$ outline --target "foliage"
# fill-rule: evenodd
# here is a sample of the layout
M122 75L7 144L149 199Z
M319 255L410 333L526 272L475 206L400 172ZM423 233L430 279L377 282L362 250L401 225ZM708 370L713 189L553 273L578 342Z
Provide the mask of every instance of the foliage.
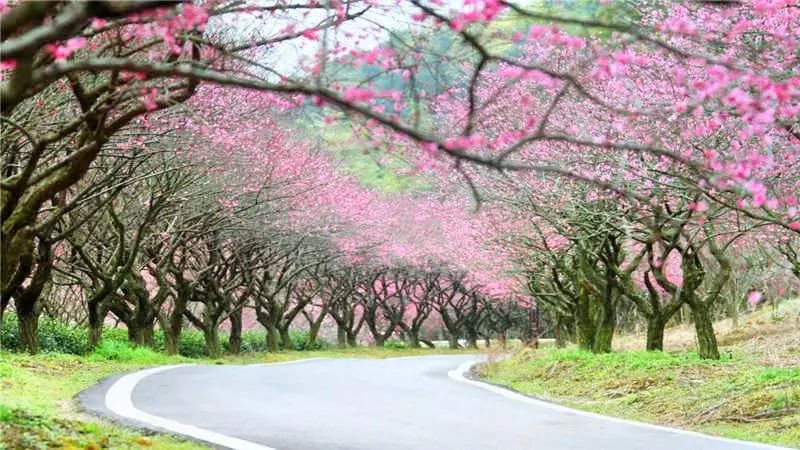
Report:
M85 327L71 326L45 316L40 320L39 335L43 352L79 355L87 354L87 331ZM137 348L128 342L127 331L122 327L103 329L104 339L99 347L89 355L112 360L129 361L140 356L154 355L164 351L164 333L159 329L154 333L154 349ZM207 356L205 339L202 332L195 330L184 330L179 345L179 355L190 358L203 358ZM7 313L4 317L4 322L1 328L3 351L21 352L18 324L15 313ZM242 334L241 351L247 353L263 352L267 350L264 333L257 331L247 331ZM300 351L325 349L330 345L320 338L316 339L314 345L310 346L308 332L289 332L293 345L292 350ZM220 333L219 338L220 344L224 351L230 352L228 333Z
M86 353L87 333L84 327L71 326L46 316L40 319L38 331L42 351L46 352L61 353L79 355ZM22 347L19 338L19 329L16 315L12 313L5 313L0 331L2 338L2 345L4 350L21 351ZM109 330L109 334L119 334L114 332ZM109 336L113 338L119 336Z
M310 341L309 332L290 332L290 338L294 348L289 350L299 351L320 350L328 348L329 344L325 341L318 338L312 343Z
M387 340L384 344L384 348L391 349L404 349L408 348L408 344L406 342L399 340L395 340L391 339L393 340Z

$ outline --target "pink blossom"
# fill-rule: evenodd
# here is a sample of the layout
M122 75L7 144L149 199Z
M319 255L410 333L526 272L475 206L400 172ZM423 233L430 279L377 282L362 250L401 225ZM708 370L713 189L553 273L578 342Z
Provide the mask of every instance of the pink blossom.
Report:
M73 53L86 45L86 39L81 37L76 37L68 40L62 45L50 45L49 49L54 58L55 61L62 61L67 59Z
M343 94L343 99L348 102L359 102L371 100L375 98L375 93L370 90L357 87L348 87Z
M754 306L761 302L762 297L762 293L757 291L752 291L748 294L747 298L747 302L751 305Z

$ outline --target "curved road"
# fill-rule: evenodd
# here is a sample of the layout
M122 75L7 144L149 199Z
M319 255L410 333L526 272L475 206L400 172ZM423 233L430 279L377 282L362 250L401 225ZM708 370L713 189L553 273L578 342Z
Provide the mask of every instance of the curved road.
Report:
M88 410L135 425L181 433L228 448L240 450L331 450L335 449L364 450L476 449L599 450L667 449L740 450L773 447L721 439L601 417L537 401L515 393L464 378L460 375L476 358L469 356L433 356L382 360L362 359L318 359L292 363L243 366L217 366L195 365L153 369L111 379L81 394L79 399Z

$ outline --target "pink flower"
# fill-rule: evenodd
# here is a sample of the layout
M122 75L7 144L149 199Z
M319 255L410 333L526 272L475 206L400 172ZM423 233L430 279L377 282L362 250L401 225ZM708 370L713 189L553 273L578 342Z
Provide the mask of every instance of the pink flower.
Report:
M143 95L141 99L140 99L142 103L148 111L153 111L157 109L158 105L156 101L156 97L157 91L155 88L149 89L143 88L142 91Z
M81 37L76 37L68 40L62 45L51 45L48 47L56 61L62 61L67 59L73 53L86 45L86 39Z
M800 221L794 221L790 223L789 223L788 227L793 231L800 231Z
M762 293L757 291L752 291L748 294L747 298L747 302L751 305L754 306L761 302L762 297Z
M690 211L701 213L709 210L709 206L705 201L701 200L701 201L689 203L689 205L687 206Z
M17 64L16 60L1 60L0 63L0 80L2 80L3 79L5 74L2 72L13 70L15 69Z
M343 95L343 99L348 102L353 102L366 101L374 99L375 95L371 90L355 87L350 87L345 90Z

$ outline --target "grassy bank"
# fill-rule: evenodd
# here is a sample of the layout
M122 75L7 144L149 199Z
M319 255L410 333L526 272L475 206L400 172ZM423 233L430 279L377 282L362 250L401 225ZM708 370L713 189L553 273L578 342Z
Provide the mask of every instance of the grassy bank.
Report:
M145 349L133 349L121 342L109 341L96 351L86 356L59 354L45 354L34 356L12 353L0 352L0 449L43 449L56 448L93 450L102 448L123 449L155 448L162 449L199 449L208 447L163 435L145 435L108 424L80 412L73 398L77 393L110 375L158 365L184 363L237 364L277 362L316 357L340 358L344 357L383 358L448 353L448 350L406 349L383 349L367 348L297 352L284 352L273 354L255 353L213 360L170 356Z
M800 448L800 325L794 303L781 311L760 311L743 318L739 327L731 327L728 321L716 324L723 357L720 361L701 360L689 349L695 336L684 326L667 331L668 352L619 351L601 356L574 349L524 350L505 360L499 358L479 368L479 374L488 381L548 400L585 410L623 418L683 428L728 437ZM618 348L632 348L631 343L641 343L642 336L622 336Z

